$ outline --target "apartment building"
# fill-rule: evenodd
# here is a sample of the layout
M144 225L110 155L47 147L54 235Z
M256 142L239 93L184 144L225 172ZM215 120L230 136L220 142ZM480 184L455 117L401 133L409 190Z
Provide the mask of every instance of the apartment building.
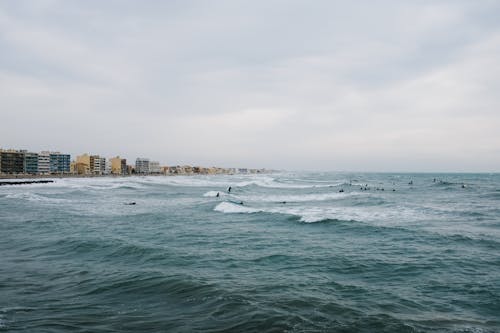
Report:
M53 152L55 153L50 153L50 172L53 173L69 173L70 171L70 155L68 154L62 154L58 152Z
M47 151L42 151L42 152L38 154L38 173L41 174L49 174L50 172L50 153Z
M38 159L38 153L34 153L26 152L24 154L24 173L29 174L38 174L39 172Z
M101 167L101 159L99 155L93 155L89 156L89 165L90 173L96 175L100 175L102 174Z
M135 172L138 174L148 174L150 171L150 160L147 158L137 158L135 164Z
M16 150L0 150L0 172L6 174L15 174L24 173L24 152Z
M149 164L149 173L156 174L162 173L161 172L160 163L157 161L151 161Z

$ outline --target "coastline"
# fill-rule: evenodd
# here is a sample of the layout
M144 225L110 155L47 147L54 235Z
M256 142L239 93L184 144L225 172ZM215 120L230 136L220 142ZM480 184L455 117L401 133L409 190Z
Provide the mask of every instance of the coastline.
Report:
M195 172L188 173L146 174L127 174L123 175L109 174L98 175L90 174L42 174L35 175L27 174L0 174L0 180L37 179L52 179L75 178L123 178L139 176L169 177L174 176L184 176L205 175L209 176L222 175L222 174L227 175L267 174L274 172L270 170L265 171L242 173L193 173Z

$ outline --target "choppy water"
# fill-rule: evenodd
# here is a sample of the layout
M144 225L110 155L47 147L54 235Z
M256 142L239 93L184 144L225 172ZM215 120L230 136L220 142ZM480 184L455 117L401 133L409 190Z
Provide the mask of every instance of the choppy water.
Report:
M0 187L0 331L17 332L400 332L500 332L500 174L407 174L283 173L277 174L241 176L143 177L56 180L53 184Z

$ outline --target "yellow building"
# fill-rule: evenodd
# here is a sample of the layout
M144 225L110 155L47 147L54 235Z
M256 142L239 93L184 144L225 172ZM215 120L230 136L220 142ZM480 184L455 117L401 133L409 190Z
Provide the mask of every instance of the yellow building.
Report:
M110 158L111 166L111 173L117 175L122 174L122 159L118 156L117 156L113 158Z
M87 154L82 154L84 155L77 156L76 160L75 167L77 174L89 174L91 173L90 168L91 163L90 162L90 156Z

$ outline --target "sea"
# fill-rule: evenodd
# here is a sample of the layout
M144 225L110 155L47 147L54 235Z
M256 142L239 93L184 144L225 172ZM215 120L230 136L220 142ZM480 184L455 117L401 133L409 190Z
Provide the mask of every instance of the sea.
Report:
M50 184L0 186L0 332L500 332L500 174L454 174L277 172L269 174L70 178L56 179Z

